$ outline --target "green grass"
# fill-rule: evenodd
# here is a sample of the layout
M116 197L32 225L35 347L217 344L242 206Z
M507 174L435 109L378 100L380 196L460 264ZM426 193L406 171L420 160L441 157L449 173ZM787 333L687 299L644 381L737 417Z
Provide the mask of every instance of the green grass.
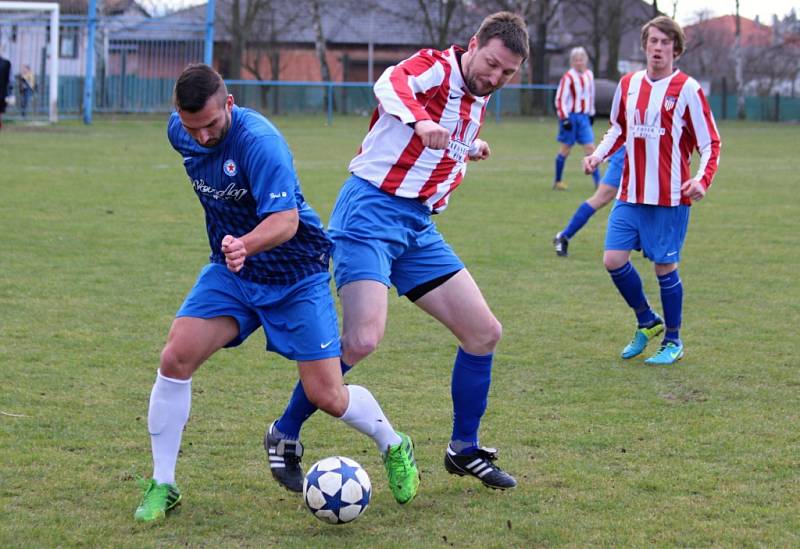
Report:
M202 211L165 136L163 120L98 120L91 128L68 122L49 129L7 125L0 135L0 412L0 547L149 546L235 547L542 546L797 546L800 542L800 421L797 329L800 324L798 248L798 126L728 122L721 124L723 150L720 172L706 200L694 207L683 258L685 359L674 367L654 368L616 358L634 330L633 319L601 265L606 210L597 215L571 243L569 259L555 257L550 241L591 189L590 180L579 173L578 150L568 161L569 192L551 192L555 124L551 121L490 121L481 135L491 143L494 158L474 166L446 212L435 220L473 274L505 330L495 361L489 408L482 425L482 442L501 449L501 465L517 476L520 486L508 493L488 491L472 480L448 476L440 463L451 426L449 375L456 344L451 334L407 302L392 295L387 334L379 350L349 375L372 390L396 427L414 435L423 478L419 497L407 508L394 504L372 443L329 417L317 413L305 427L306 464L330 455L354 456L371 473L375 489L371 508L354 524L335 528L311 518L296 496L280 489L269 476L261 443L264 427L281 412L297 376L293 363L264 352L263 336L255 334L243 347L218 353L194 377L192 415L184 435L178 475L185 502L163 525L136 526L131 517L140 496L133 478L151 473L146 407L161 348L174 313L208 255ZM325 220L367 123L365 118L337 118L329 129L320 117L276 119L292 146L306 196ZM652 303L660 303L651 265L635 258Z

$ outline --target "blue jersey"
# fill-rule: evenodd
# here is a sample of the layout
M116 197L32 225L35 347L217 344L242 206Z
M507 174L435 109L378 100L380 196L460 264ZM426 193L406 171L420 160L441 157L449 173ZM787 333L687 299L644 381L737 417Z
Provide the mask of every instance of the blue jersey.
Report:
M221 250L221 241L227 233L238 238L250 232L271 213L297 208L300 217L297 233L288 241L270 250L248 257L239 275L246 280L266 284L290 285L314 273L327 272L332 243L323 229L319 216L304 200L288 146L280 132L264 117L253 110L234 106L229 130L223 140L214 147L202 147L185 131L176 112L172 114L168 123L168 137L171 144L183 156L183 163L191 184L204 208L212 263L225 264L225 257Z

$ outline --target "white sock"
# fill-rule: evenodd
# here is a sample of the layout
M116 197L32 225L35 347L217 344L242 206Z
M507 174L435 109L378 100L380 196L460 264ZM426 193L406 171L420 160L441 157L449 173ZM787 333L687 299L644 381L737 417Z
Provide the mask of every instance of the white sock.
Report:
M151 393L148 416L148 429L151 436L151 441L154 467L153 472L153 478L159 483L175 484L175 468L182 437L182 433L189 416L191 401L191 378L187 380L174 379L163 376L159 371Z
M349 404L347 409L340 419L355 429L373 439L381 453L385 453L390 445L400 444L401 440L382 411L379 404L372 394L364 387L356 385L346 385L349 395Z

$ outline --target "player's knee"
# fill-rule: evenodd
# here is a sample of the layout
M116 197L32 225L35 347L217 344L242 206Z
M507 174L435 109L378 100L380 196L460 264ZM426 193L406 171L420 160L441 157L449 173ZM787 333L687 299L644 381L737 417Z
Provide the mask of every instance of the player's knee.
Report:
M627 258L623 261L621 258L611 254L605 253L603 259L604 267L609 271L617 270L623 266L627 263Z
M351 335L346 335L342 338L343 354L346 363L350 365L355 364L372 353L376 350L381 339L382 334L375 332L370 332Z
M497 319L493 318L489 322L478 331L470 336L468 341L462 342L462 347L471 354L480 355L485 355L494 352L502 336L502 325Z
M160 371L163 376L175 379L189 379L192 375L196 367L187 357L182 355L173 345L167 344L161 352L160 361Z

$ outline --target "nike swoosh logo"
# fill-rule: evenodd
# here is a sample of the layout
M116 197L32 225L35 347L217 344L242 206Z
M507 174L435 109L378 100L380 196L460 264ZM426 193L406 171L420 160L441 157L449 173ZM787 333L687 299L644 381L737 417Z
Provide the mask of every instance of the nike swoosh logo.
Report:
M667 253L666 256L672 256L677 254L677 251L672 251L674 252Z
M451 94L449 96L450 99L457 99L461 96L457 95Z
M333 340L328 341L328 342L320 344L320 348L323 349L325 349L329 347L333 342Z

